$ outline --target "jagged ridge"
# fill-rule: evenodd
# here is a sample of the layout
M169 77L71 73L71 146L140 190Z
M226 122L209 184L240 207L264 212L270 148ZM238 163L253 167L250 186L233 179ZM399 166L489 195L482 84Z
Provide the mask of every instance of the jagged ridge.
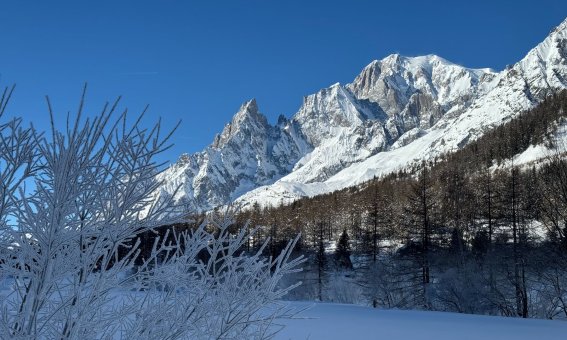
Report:
M524 58L512 67L498 73L488 69L471 69L460 66L434 55L407 57L396 54L374 61L364 68L351 84L335 84L303 99L303 105L291 119L280 118L276 126L271 126L259 111L255 100L245 103L231 121L204 151L191 155L183 155L180 160L163 174L166 183L160 194L171 193L176 186L183 186L177 197L184 200L190 210L208 210L236 199L244 205L256 202L263 204L277 204L307 195L313 195L338 189L405 167L417 160L431 157L460 148L480 136L483 132L541 101L549 93L567 87L567 19Z

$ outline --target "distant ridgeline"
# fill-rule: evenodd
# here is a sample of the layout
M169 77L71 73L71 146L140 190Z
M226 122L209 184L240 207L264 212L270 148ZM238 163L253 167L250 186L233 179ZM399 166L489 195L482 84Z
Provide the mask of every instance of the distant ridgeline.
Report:
M436 55L410 57L394 54L370 62L349 84L336 83L304 97L300 108L288 118L282 116L274 126L270 124L253 99L244 103L218 136L203 151L184 155L159 176L164 183L155 196L172 197L190 211L201 212L231 204L251 208L257 203L261 206L288 204L300 198L325 194L357 185L402 169L406 170L422 160L430 161L457 150L482 137L485 132L503 124L524 111L535 107L551 95L567 88L567 20L565 20L520 60L499 72L489 69L474 69L455 64ZM508 137L520 139L519 147L538 141L525 139L546 135L538 132L547 122L539 121L541 114L534 121L527 121ZM524 164L532 161L546 146L538 144L513 160ZM506 156L506 149L493 149L495 160Z

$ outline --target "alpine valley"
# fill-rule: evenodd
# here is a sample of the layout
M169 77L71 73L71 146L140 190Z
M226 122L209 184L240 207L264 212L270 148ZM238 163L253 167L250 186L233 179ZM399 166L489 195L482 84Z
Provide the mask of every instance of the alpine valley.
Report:
M175 164L161 174L164 184L157 195L174 195L190 211L205 211L234 202L245 207L257 202L261 205L277 205L295 200L301 197L322 194L358 184L368 180L459 149L492 128L506 122L523 111L533 107L549 95L567 87L567 18L520 61L499 72L488 69L472 69L457 65L435 55L408 57L394 54L368 64L352 83L344 85L338 83L305 97L299 110L290 119L281 115L275 126L270 125L254 99L243 104L231 121L205 150L191 155L183 154Z

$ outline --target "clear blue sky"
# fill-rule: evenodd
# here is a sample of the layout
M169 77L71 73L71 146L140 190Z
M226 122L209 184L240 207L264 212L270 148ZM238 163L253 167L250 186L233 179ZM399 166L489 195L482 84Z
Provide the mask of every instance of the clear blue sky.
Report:
M89 83L88 110L96 112L106 101L122 94L124 106L135 112L150 104L149 122L160 115L169 128L182 119L182 124L174 139L176 146L163 157L173 161L183 152L195 152L208 145L245 100L255 97L261 110L273 123L279 114L290 116L296 112L304 96L336 82L348 83L371 61L395 53L406 55L437 54L451 61L470 67L489 67L499 70L519 60L567 16L567 0L512 1L369 1L296 1L28 1L3 2L0 8L0 85L17 83L17 89L8 113L21 115L41 126L48 122L44 95L49 94L60 117L75 109L84 81Z

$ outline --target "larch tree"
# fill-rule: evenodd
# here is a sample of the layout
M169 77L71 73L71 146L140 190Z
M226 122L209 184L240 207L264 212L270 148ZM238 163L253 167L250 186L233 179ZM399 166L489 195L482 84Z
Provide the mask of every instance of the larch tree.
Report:
M421 272L422 295L424 307L428 308L427 290L430 283L430 257L432 230L432 226L431 219L433 207L433 185L432 185L427 164L423 161L421 165L416 183L412 186L411 191L408 197L409 203L409 214L413 219L414 226L417 230L419 241L419 245Z

